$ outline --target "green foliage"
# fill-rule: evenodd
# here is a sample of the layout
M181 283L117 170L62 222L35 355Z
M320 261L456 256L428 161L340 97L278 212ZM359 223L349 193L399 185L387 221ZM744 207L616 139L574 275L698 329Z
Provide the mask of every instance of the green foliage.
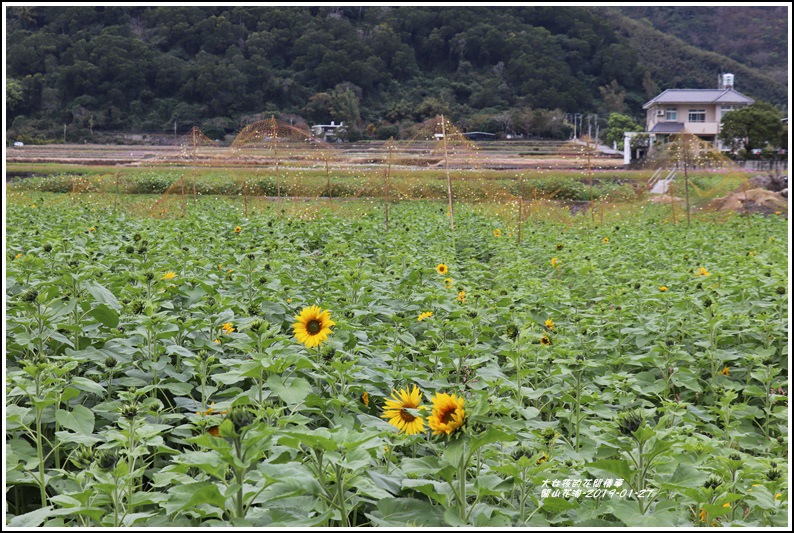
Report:
M756 102L749 106L726 113L723 117L719 136L721 140L735 149L742 148L748 152L755 148L763 148L766 144L770 144L774 147L781 146L782 136L784 130L778 110L768 102Z
M667 207L651 206L596 226L583 216L547 219L534 212L516 241L515 214L493 215L481 205L455 204L455 238L451 237L445 202L398 202L392 206L389 231L384 231L383 208L372 201L316 202L298 217L279 212L272 201L246 218L232 201L203 197L180 219L116 215L106 206L72 206L66 196L34 192L9 197L6 249L6 523L13 527L444 527L567 527L784 526L787 516L788 359L787 226L780 217L697 218L691 228L666 222ZM416 383L424 410L405 411L428 419L440 392L462 397L466 417L450 435L404 434L382 417L387 397ZM336 325L321 349L307 349L293 337L294 316L312 304L328 310ZM121 252L145 244L147 252Z
M711 87L715 80L702 74L717 70L691 66L702 51L668 40L664 34L642 25L616 12L599 7L453 7L415 6L381 9L375 6L353 7L118 7L102 10L85 7L44 7L20 7L9 12L7 48L9 130L14 134L58 138L64 124L69 125L70 140L96 140L96 132L117 130L163 132L187 132L195 124L217 139L240 129L246 116L267 111L299 114L314 122L345 121L351 139L363 135L362 124L421 120L443 113L456 122L470 121L486 131L497 131L492 119L505 111L526 109L550 112L626 111L637 114L652 87L680 86ZM784 86L745 68L732 70L750 93L782 105L787 95ZM530 135L564 139L561 125L522 127ZM710 52L709 65L729 61ZM641 39L652 40L655 46L643 48Z
M607 125L607 130L605 134L605 139L611 146L615 141L619 149L623 149L625 132L639 132L644 130L644 127L635 123L629 116L619 113L612 113L609 117Z

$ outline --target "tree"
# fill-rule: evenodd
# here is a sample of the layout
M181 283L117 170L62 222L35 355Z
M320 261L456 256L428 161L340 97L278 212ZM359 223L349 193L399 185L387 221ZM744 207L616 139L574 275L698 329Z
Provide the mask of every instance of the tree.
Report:
M608 119L607 126L607 131L605 135L605 140L610 144L617 142L618 148L623 149L624 135L627 132L635 132L642 131L643 127L635 123L629 116L619 113L611 113Z
M783 127L778 109L766 102L756 102L749 106L726 113L722 120L719 138L733 149L742 147L748 152L755 148L761 148L768 143L776 146L780 141Z

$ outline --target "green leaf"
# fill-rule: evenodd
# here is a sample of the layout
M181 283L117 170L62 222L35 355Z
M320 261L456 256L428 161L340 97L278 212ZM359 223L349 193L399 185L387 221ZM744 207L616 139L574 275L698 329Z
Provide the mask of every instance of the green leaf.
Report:
M365 515L373 521L374 526L395 527L438 527L444 525L442 512L441 508L420 500L409 498L385 498L378 501L377 506L377 511Z
M72 411L68 411L60 409L55 412L56 421L63 427L83 435L91 435L94 429L95 419L93 412L87 408L81 405L75 405Z
M297 377L289 377L285 379L277 375L272 375L268 378L267 382L272 390L283 402L289 406L294 406L300 403L304 400L311 390L311 386L309 382L303 378Z
M86 282L84 286L88 293L92 295L96 301L109 307L116 311L121 310L121 305L113 293L103 286L95 282L90 283Z
M118 326L119 322L119 316L117 312L109 307L105 304L101 304L90 310L88 314L107 327L114 328Z
M179 512L201 504L213 505L217 507L224 508L226 499L220 492L218 488L214 483L206 482L199 482L191 484L175 486L168 491L169 501L162 505L169 516Z
M626 482L630 484L632 475L633 475L631 467L627 461L621 460L601 460L584 465L589 470L599 470L614 474L625 480Z

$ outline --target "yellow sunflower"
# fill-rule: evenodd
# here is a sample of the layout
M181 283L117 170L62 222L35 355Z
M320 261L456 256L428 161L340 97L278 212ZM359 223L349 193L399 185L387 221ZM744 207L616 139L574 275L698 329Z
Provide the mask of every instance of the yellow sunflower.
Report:
M609 243L609 239L608 237L604 237L603 242L603 243L607 244L605 243Z
M398 391L394 390L391 398L386 400L384 406L381 418L388 420L388 423L398 428L400 431L410 435L420 433L424 431L424 419L417 414L413 414L408 410L423 410L427 408L420 406L421 400L421 392L415 384L412 390L404 389Z
M227 322L222 325L222 329L227 335L236 330L231 322Z
M466 293L464 290L461 290L458 295L457 300L462 303L465 303L465 299Z
M243 230L242 229L240 226L236 226L234 230L236 234L237 233L239 233Z
M549 337L545 335L543 335L540 339L540 343L547 346L551 344L551 341Z
M448 272L448 266L442 263L437 265L436 270L440 275L446 275Z
M452 288L454 281L452 278L445 278L444 280L444 284L445 288Z
M502 234L501 229L497 228L498 229L494 229L493 232L494 237L500 237Z
M96 228L93 226L92 225L89 229L89 232L95 232Z
M551 265L554 267L558 267L561 262L558 260L559 259L555 257L551 259Z
M361 402L367 407L369 407L369 395L367 391L364 391L361 396Z
M417 318L417 320L421 322L422 321L427 318L429 318L434 314L431 312L422 312Z
M554 328L554 324L552 320L550 318L545 321L545 325L549 330L553 330Z
M168 271L163 275L161 279L164 280L170 280L174 278L175 276L175 272L171 271Z
M730 377L730 371L729 367L725 366L722 371L719 372L719 374L724 375L728 377Z
M696 276L710 276L711 274L706 268L702 267L701 267L695 272Z
M294 335L299 342L304 344L308 348L312 348L320 345L323 341L327 340L328 335L332 333L330 327L336 324L330 318L330 311L327 310L323 311L319 306L310 306L302 310L300 314L295 316L297 322L293 324Z
M451 395L444 393L438 393L430 399L433 403L432 413L428 420L428 424L434 435L451 434L462 426L465 418L464 399L455 395Z
M660 286L659 289L660 292L665 292L669 289L665 286Z

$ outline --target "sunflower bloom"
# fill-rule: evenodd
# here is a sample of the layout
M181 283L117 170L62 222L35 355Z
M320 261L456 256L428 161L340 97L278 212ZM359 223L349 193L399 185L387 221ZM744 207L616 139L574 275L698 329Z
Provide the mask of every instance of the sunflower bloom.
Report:
M436 270L440 275L446 275L448 272L448 266L442 263L437 265Z
M708 515L705 509L703 508L702 507L699 513L699 518L700 522L707 522L707 517Z
M448 289L453 287L454 281L452 278L445 278L444 281L444 287Z
M551 341L549 337L545 335L543 335L540 339L540 343L543 345L547 346L551 344Z
M234 331L235 331L235 329L232 323L228 322L229 323L225 323L222 325L222 329L227 335Z
M552 320L550 318L546 320L544 324L549 330L553 330L554 328L554 324Z
M702 267L700 267L695 273L696 276L710 276L711 274L706 268Z
M449 395L445 393L439 393L430 399L433 403L432 413L428 420L428 424L434 435L449 435L462 426L465 418L464 399L455 395Z
M242 229L240 226L236 226L234 230L236 234L237 233L239 233L243 230Z
M730 371L729 367L725 366L722 371L719 372L719 374L724 375L728 377L730 377Z
M92 233L96 231L96 228L93 226L92 225L89 229L89 232L93 232Z
M494 229L493 232L494 237L500 237L502 234L501 229L497 228L498 229Z
M367 391L364 391L361 396L361 402L367 407L369 407L369 395Z
M421 322L422 321L427 318L429 318L434 314L431 312L422 312L417 318L417 320Z
M424 431L424 419L409 412L408 409L427 409L420 406L421 400L421 393L417 386L413 384L413 388L409 393L409 389L403 389L399 391L394 390L391 398L386 400L384 406L381 418L388 420L388 423L398 428L400 431L410 435L420 433Z
M559 267L560 263L562 263L558 260L559 259L555 257L551 259L551 265L554 267Z
M457 300L462 303L465 303L465 299L466 293L464 290L461 290L458 295Z
M22 258L23 256L23 254L22 253L18 253L17 255L16 253L15 259L17 259L17 260Z
M327 340L328 335L332 333L331 326L335 326L335 322L330 319L330 311L324 310L317 306L310 306L302 310L300 314L295 316L297 322L293 324L294 335L298 342L302 343L308 348L312 348L320 345L323 341Z
M172 271L168 271L163 275L161 279L164 280L170 280L174 278L176 274Z
M665 292L669 289L665 286L660 286L659 289L660 292Z
M608 237L604 237L603 242L605 244L609 243L609 239Z

